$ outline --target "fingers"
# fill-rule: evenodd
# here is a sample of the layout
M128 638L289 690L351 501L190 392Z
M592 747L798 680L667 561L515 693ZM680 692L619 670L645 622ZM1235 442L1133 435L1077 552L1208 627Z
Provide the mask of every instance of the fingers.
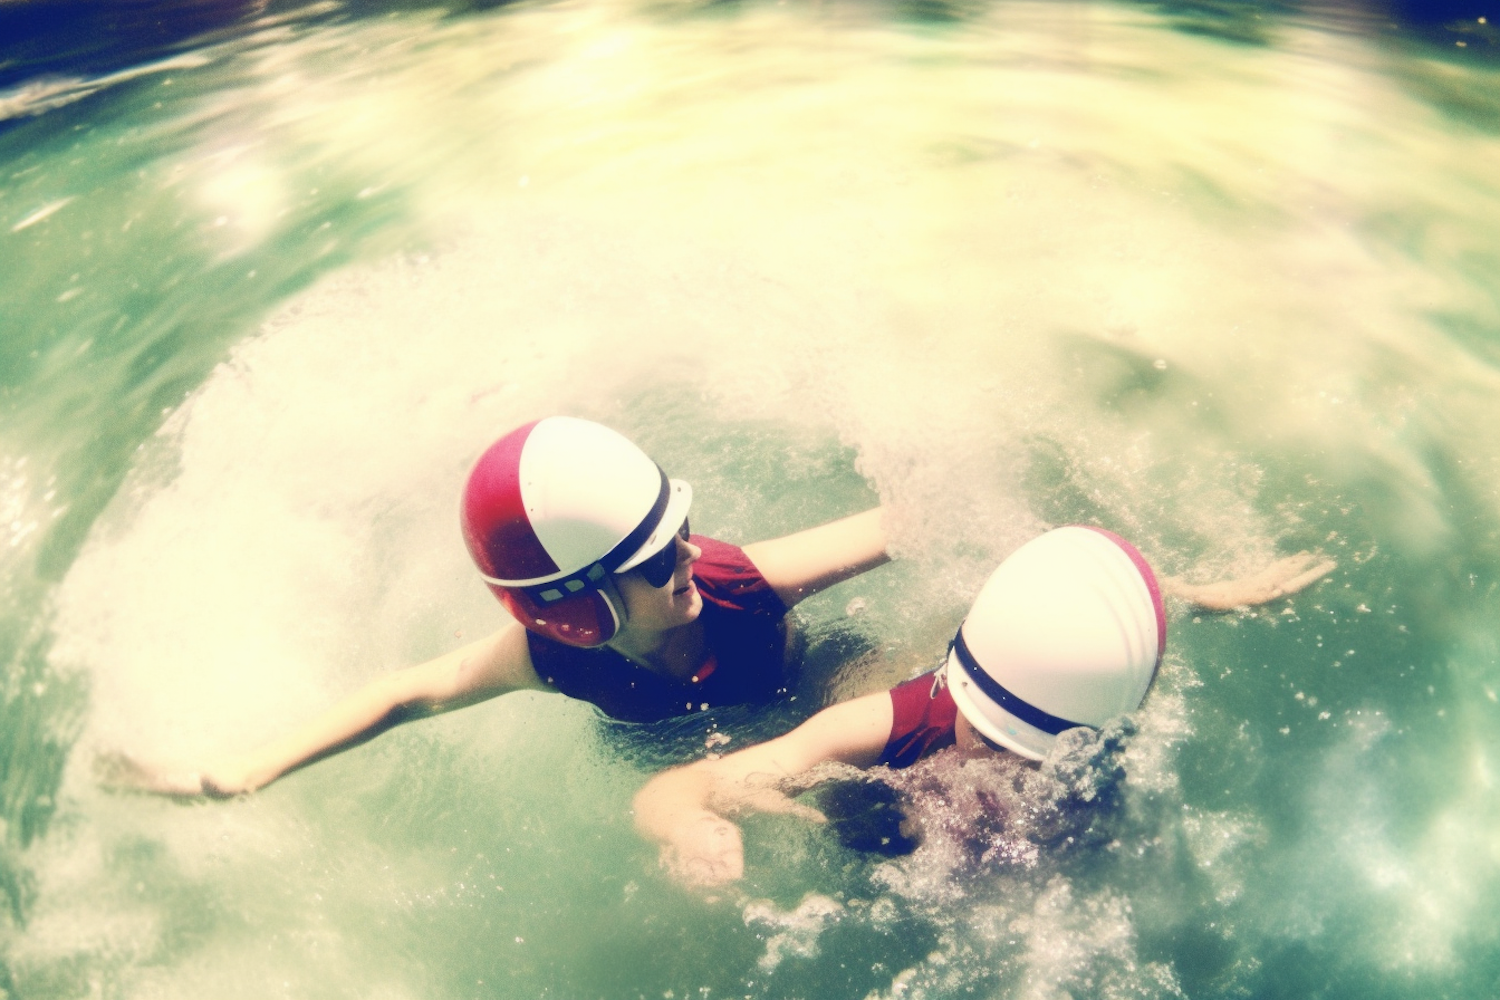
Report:
M828 822L826 815L819 810L801 803L789 800L792 808L788 809L786 814L796 817L815 824L824 824Z
M118 751L108 751L95 754L93 761L93 770L96 780L106 787L125 790L147 790L155 781L157 776L156 769L148 767L129 755Z
M662 845L659 856L660 867L675 881L691 888L710 888L722 886L740 879L744 873L744 851L742 835L737 825L719 815L705 814L698 818L683 822L671 832L669 841ZM827 823L827 818L821 811L796 801L776 789L763 787L735 797L736 811L753 811L793 816L814 823Z
M760 812L793 816L814 823L822 824L827 822L826 816L815 808L808 806L773 788L760 788L746 795L742 803L742 808Z
M1319 558L1306 550L1293 555L1280 558L1268 564L1257 572L1245 578L1259 580L1273 586L1302 572Z
M245 793L247 789L241 785L235 784L217 779L210 775L198 775L199 793L204 796L217 799L227 799L234 798Z
M1262 585L1263 591L1256 604L1298 593L1337 568L1337 563L1318 554L1303 551L1294 555L1278 560L1250 579Z
M696 855L684 856L664 848L661 860L661 866L675 882L690 888L716 888L738 880L743 874L743 866L727 860Z
M161 795L179 798L194 798L203 796L206 791L204 778L199 772L183 769L168 769L149 765L123 752L109 751L96 754L93 761L93 770L97 782L107 790Z
M1330 573L1337 568L1337 563L1332 560L1325 559L1283 583L1280 588L1281 594L1286 595L1297 593Z
M672 842L663 845L660 855L660 865L674 880L691 887L716 887L735 881L743 876L743 845L739 829L733 824L717 817L691 824L679 832Z
M117 751L97 752L92 761L92 769L96 781L105 787L132 786L138 782L144 773L140 764L127 755Z
M1218 612L1255 606L1298 593L1336 569L1338 563L1317 553L1305 551L1277 560L1254 574L1236 579L1201 585L1189 584L1177 578L1164 578L1164 589L1169 595L1185 599L1203 610Z

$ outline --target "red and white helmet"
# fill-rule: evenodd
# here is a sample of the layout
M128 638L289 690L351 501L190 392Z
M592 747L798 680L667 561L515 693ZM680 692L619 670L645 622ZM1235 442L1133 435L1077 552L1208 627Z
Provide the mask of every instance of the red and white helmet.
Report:
M1166 625L1160 588L1148 563L1134 547L1118 536L1098 528L1071 526L1051 530L1014 551L989 578L955 637L946 666L946 683L959 710L980 734L1027 758L1044 759L1060 732L1078 726L1099 727L1112 717L1137 709L1148 692L1165 649Z
M601 646L616 634L624 619L624 608L609 576L630 570L669 545L686 518L693 491L687 483L670 479L644 452L620 434L592 421L559 416L528 423L497 440L479 459L470 474L462 501L461 524L467 546L486 583L512 615L528 629L566 644L585 647Z

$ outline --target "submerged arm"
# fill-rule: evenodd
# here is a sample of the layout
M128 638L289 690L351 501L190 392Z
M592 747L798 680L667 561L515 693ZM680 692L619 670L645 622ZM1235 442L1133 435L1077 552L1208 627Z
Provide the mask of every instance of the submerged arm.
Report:
M822 814L789 798L776 786L825 762L840 762L866 768L877 762L889 736L893 711L888 693L881 692L827 708L782 737L715 760L705 760L659 773L641 789L634 799L635 824L641 835L660 844L661 865L674 878L689 885L712 886L734 881L743 875L743 846L739 829L727 818L754 811L786 813L821 822Z
M250 752L213 761L204 769L154 767L123 755L102 756L95 764L103 782L114 787L180 797L227 797L256 790L294 770L363 743L407 720L457 709L507 692L527 688L546 689L531 665L524 629L512 624L494 634L422 664L398 670L375 679L292 731Z
M887 539L882 525L883 507L873 509L784 537L751 544L743 550L788 608L826 588L887 562Z
M1206 584L1192 584L1177 577L1162 578L1162 589L1165 594L1185 600L1199 608L1210 611L1228 611L1237 608L1262 604L1297 593L1328 574L1337 567L1337 563L1322 556L1304 551L1277 561L1258 572L1249 576Z

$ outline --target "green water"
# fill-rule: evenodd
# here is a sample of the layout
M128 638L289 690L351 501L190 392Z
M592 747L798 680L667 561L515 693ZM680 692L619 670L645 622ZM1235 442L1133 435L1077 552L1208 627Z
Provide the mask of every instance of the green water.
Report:
M1488 23L1417 41L1358 22L1321 23L1283 10L1012 3L879 8L788 2L733 5L534 3L451 16L397 9L357 19L286 11L109 78L26 98L0 137L0 802L0 994L21 997L701 998L716 997L1487 997L1500 993L1500 666L1496 635L1499 558L1500 82ZM694 528L745 543L885 501L899 561L805 606L810 675L794 706L624 734L556 697L520 695L399 730L241 801L189 806L102 792L90 768L100 749L189 762L269 738L369 678L495 628L502 612L474 579L455 529L456 495L469 461L499 431L552 411L616 425L695 488ZM629 798L650 768L699 753L712 726L744 745L827 700L886 686L933 664L980 581L1003 555L1048 524L1098 522L1135 540L1164 572L1232 573L1305 546L1336 557L1340 569L1311 592L1254 614L1171 618L1169 659L1125 749L1117 805L1054 844L995 829L978 861L954 817L1017 774L934 764L904 778L935 835L909 859L864 857L789 819L752 820L744 889L709 901L673 889L630 828Z

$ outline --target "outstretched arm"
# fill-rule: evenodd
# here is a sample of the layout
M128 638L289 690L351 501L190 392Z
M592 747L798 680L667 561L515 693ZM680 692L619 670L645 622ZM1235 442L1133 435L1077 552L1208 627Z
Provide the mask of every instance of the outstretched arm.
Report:
M1162 578L1163 593L1183 599L1202 609L1210 611L1226 611L1265 603L1297 593L1328 574L1337 567L1337 562L1305 551L1277 561L1255 574L1237 579L1204 584L1193 584L1176 577Z
M881 523L884 507L871 510L780 538L754 543L743 550L788 608L824 589L882 564L889 559L886 551L887 539Z
M787 813L822 822L822 814L786 796L778 785L824 762L840 762L868 768L878 760L890 733L893 712L889 693L881 692L826 708L783 737L716 759L704 760L657 774L635 797L634 809L637 831L660 845L661 866L677 881L696 886L712 886L734 881L743 875L743 846L739 829L727 818L754 811Z
M546 689L531 664L524 630L518 625L508 625L497 633L422 664L409 667L379 677L288 734L249 753L211 761L204 769L156 767L119 754L100 756L95 765L102 783L113 787L179 797L228 797L256 790L294 770L364 742L409 719L456 709L514 690L527 688Z

